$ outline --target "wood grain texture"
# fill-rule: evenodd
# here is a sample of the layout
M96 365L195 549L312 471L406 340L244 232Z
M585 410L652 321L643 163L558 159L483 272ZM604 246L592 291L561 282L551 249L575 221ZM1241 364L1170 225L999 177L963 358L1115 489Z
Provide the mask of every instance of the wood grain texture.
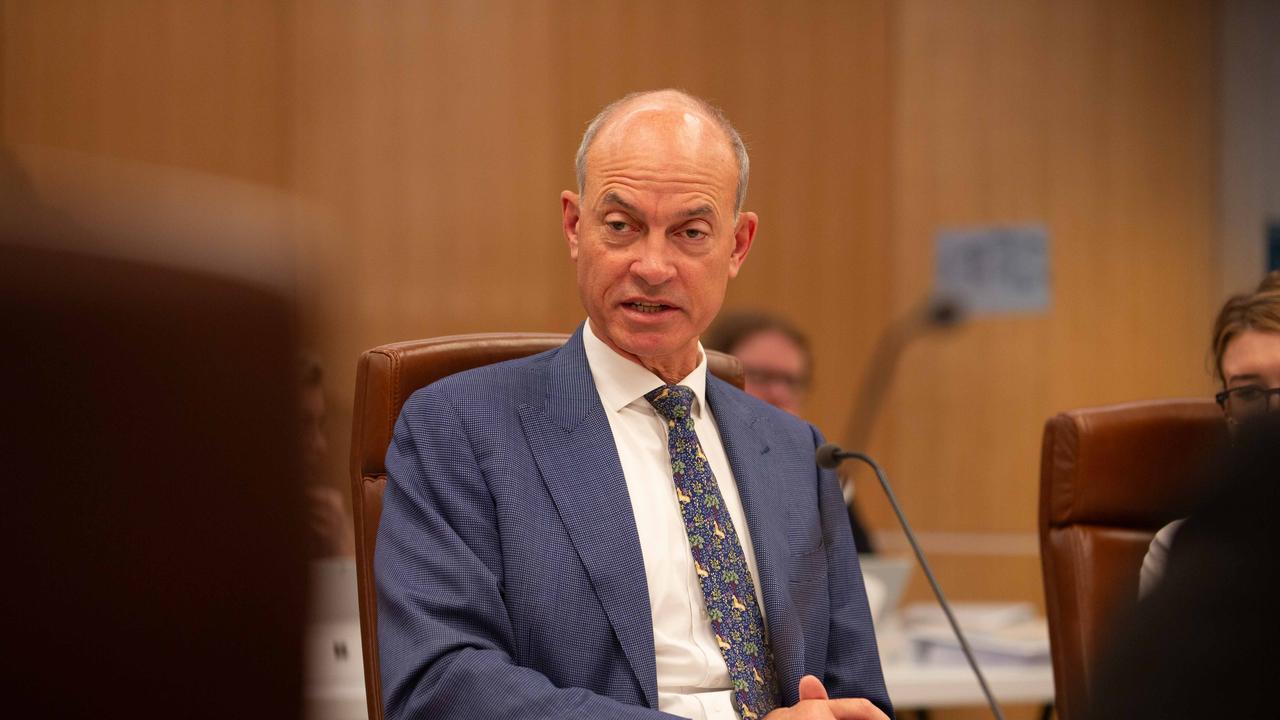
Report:
M1205 394L1212 389L1204 361L1215 292L1215 151L1214 16L1212 3L921 2L895 3L892 21L891 308L900 313L928 289L937 230L1026 223L1044 225L1050 234L1052 306L1045 314L980 317L955 332L924 338L907 351L874 444L918 530L945 532L1032 532L1035 527L1040 433L1043 420L1060 409L1146 398ZM938 563L953 599L1040 598L1036 564L1004 558L942 558ZM873 525L888 527L892 516L873 486L860 477L859 487Z
M11 144L31 144L194 169L278 187L284 185L288 145L285 141L288 84L285 4L278 2L166 2L162 0L9 0L4 3L4 140Z

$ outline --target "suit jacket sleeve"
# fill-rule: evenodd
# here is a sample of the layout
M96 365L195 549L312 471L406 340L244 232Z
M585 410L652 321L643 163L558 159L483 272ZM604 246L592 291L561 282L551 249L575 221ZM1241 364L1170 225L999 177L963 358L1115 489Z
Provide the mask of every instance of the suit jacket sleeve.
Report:
M576 687L558 688L545 676L513 661L514 629L503 598L503 569L499 531L494 502L459 413L441 393L429 387L411 397L397 422L387 458L388 480L376 549L375 572L378 591L378 629L386 718L500 718L536 720L540 718L656 720L675 716L617 701Z
M894 713L883 679L876 639L848 518L847 510L835 471L819 470L819 501L829 570L830 624L824 682L831 697L861 697L869 700L892 718ZM813 429L815 448L826 443L820 432Z

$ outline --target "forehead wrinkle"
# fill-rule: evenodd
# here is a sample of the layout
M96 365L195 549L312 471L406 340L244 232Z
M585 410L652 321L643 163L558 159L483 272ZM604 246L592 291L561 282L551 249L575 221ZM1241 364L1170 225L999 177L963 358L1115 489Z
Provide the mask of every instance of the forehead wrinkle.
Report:
M624 158L603 166L595 173L603 183L614 177L626 178L642 183L681 185L687 185L718 188L721 184L717 180L715 172L703 166L691 163L678 168L659 169L646 167L637 163L629 163Z
M720 214L717 209L714 188L693 188L674 191L667 190L659 192L659 197L654 199L654 205L652 209L660 215L668 213L681 220L697 217L706 218L717 218ZM648 214L637 203L624 199L623 194L617 188L634 191L644 196L648 191L640 184L617 178L604 181L598 204L602 210L611 204L615 204L636 217L640 217ZM675 203L677 207L673 212L662 208ZM648 207L650 198L642 197Z
M631 155L611 158L609 162L599 164L590 174L590 180L601 188L601 193L614 183L641 192L656 191L665 194L688 193L695 192L705 194L713 200L726 191L716 169L696 162L655 163L644 153L635 153Z
M628 212L634 215L640 214L639 208L626 200L615 190L609 190L602 198L602 204L609 205L618 205ZM687 218L695 218L716 215L715 209L712 204L704 202L684 210L680 212L680 217Z
M615 187L642 194L656 192L664 196L692 196L687 202L699 202L699 206L711 209L714 214L719 214L721 206L731 208L733 199L721 183L716 182L713 174L692 165L688 172L676 173L669 171L644 170L619 161L616 167L603 167L593 174L591 183L598 188L596 196L600 202L618 201L626 202Z
M660 164L682 170L714 174L731 173L736 181L736 159L719 143L684 145L669 136L657 133L637 132L623 135L610 142L600 142L598 150L594 147L591 154L592 163L600 168L612 167L622 164L641 168L656 164Z

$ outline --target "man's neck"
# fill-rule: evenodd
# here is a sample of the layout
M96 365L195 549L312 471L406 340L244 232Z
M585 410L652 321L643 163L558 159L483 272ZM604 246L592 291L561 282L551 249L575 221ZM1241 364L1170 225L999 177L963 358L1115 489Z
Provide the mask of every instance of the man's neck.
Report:
M598 330L589 318L588 325L593 335L616 354L644 368L658 377L666 384L678 384L697 368L703 358L696 340L692 347L670 355L653 357L640 357L617 346L613 341Z
M637 360L641 365L661 379L667 384L677 384L689 375L697 366L700 359L695 350L693 359L680 364L655 362L651 363L643 359Z

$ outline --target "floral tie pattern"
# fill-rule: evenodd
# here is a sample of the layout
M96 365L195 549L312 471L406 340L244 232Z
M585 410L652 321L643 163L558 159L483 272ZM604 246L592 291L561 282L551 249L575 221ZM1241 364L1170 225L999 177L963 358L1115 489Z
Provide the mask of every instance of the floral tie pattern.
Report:
M762 718L777 706L778 688L770 650L764 638L762 615L757 605L754 584L731 517L725 506L715 478L695 432L691 409L694 393L689 387L667 384L644 396L667 422L668 442L676 493L715 640L728 667L733 687L734 705L743 720Z

